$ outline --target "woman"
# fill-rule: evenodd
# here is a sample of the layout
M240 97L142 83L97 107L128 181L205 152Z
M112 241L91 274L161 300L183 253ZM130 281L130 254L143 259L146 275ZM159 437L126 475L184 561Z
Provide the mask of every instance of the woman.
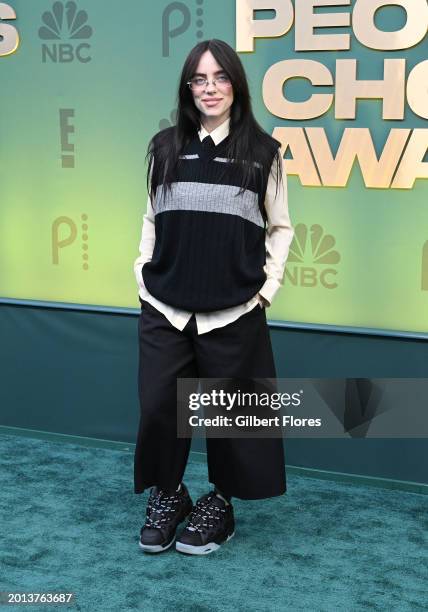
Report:
M215 487L193 504L186 485L182 482L192 438L177 438L177 378L220 377L277 377L265 312L281 284L290 243L294 232L288 216L286 176L283 172L280 144L260 127L253 116L246 76L238 55L226 42L213 39L196 44L185 60L179 84L176 125L160 131L150 141L147 154L149 165L147 184L149 199L143 223L139 255L134 264L141 306L139 322L139 393L141 414L135 453L135 494L151 487L144 525L141 529L139 546L146 552L158 552L168 549L175 541L177 551L193 554L208 554L234 535L234 516L231 498L260 499L280 495L286 491L283 439L279 438L207 438L208 479ZM177 538L177 526L189 516L189 520Z

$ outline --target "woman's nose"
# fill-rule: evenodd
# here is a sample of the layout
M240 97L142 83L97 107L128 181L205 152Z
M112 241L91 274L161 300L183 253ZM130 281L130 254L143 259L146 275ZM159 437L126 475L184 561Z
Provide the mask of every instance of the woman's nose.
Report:
M206 91L216 91L216 85L214 85L212 81L209 81L206 87Z

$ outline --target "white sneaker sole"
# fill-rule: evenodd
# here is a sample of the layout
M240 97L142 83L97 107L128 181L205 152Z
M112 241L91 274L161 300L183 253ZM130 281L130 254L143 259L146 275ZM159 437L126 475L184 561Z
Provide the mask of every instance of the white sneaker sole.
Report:
M221 545L217 544L213 542L202 546L196 546L183 543L176 541L176 549L177 551L189 554L200 555L208 554L215 551L219 549ZM228 541L235 535L235 531L227 537L227 538L222 544L226 543Z
M159 544L155 545L151 545L143 544L139 539L139 547L145 552L156 553L161 552L166 550L172 546L176 539L176 535L175 534L172 540L168 545L164 546L163 546Z
M155 545L151 545L143 544L140 539L139 541L139 547L145 552L156 553L161 552L166 550L172 546L176 540L176 534L174 534L174 536L170 543L166 546L163 546L159 544ZM178 528L180 524L189 519L191 514L190 513L177 525L177 529Z

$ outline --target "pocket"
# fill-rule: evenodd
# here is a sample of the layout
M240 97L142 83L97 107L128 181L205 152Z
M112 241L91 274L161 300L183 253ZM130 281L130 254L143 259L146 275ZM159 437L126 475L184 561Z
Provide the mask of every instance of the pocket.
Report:
M249 315L255 315L259 314L262 309L262 308L259 302L257 302L257 304L249 310L246 314Z

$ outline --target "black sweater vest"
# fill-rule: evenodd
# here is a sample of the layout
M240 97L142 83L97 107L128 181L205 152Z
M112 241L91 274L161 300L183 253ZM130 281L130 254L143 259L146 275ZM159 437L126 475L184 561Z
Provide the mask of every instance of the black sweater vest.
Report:
M180 156L176 178L172 185L172 192L163 197L164 186L155 184L156 196L153 203L156 238L152 259L143 265L142 274L145 286L154 297L172 306L192 312L205 312L233 307L247 301L257 293L267 279L263 267L266 262L265 239L265 224L260 211L260 206L264 201L266 190L266 172L263 181L260 163L255 180L238 196L242 170L236 162L225 157L225 148L229 135L211 150L204 149L197 134ZM155 147L153 176L163 176L156 166L156 151ZM276 150L272 149L272 162Z

